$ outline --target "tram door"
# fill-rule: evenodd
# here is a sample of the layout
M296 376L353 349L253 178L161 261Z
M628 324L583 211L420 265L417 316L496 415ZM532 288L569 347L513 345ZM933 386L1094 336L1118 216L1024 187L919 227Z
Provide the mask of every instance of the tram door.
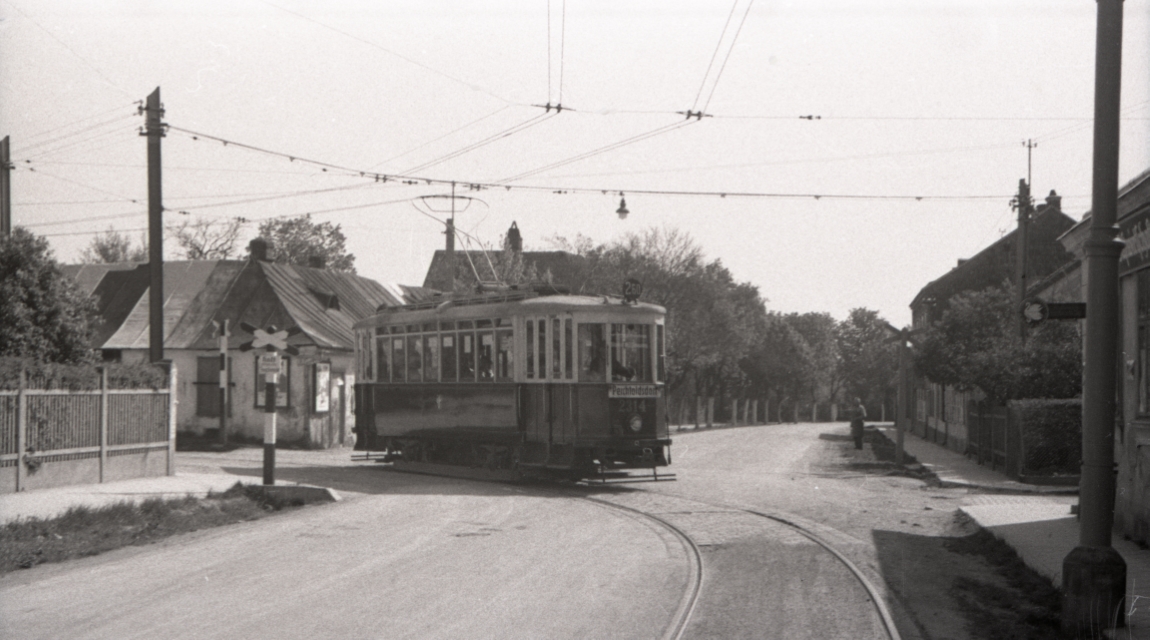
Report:
M536 442L545 443L548 461L557 464L569 463L575 437L575 415L573 357L574 342L572 319L555 316L526 319L525 379L541 383L525 385L529 437Z

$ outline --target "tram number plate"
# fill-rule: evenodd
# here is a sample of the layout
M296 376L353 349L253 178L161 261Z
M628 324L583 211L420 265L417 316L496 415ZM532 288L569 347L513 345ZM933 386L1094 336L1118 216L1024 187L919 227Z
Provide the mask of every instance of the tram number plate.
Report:
M622 385L614 385L610 387L609 394L609 398L650 398L659 397L659 390L657 386L653 385L628 384Z

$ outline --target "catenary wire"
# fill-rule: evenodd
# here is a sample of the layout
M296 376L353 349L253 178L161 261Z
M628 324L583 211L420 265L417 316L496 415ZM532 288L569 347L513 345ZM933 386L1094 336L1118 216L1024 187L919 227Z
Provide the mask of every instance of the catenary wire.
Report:
M702 79L691 109L693 112L697 109L699 100L705 87L715 60L721 47L722 42L734 13L737 6L737 0L731 4L732 6L715 47Z
M723 62L716 75L707 98L701 110L705 112L708 108L711 101L716 90L720 79L737 43L739 36L755 0L750 0L739 25L735 32Z

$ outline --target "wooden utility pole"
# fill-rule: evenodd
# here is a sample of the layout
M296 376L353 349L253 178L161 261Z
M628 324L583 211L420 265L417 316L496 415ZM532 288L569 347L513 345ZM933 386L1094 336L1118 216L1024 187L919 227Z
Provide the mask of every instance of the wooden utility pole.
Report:
M1030 185L1024 180L1019 180L1019 191L1014 204L1018 212L1018 227L1016 235L1016 269L1015 273L1016 295L1015 314L1017 325L1017 329L1020 339L1025 339L1026 323L1021 313L1022 306L1026 296L1027 282L1028 240L1031 204Z
M11 214L11 184L10 172L13 167L10 163L9 137L5 136L0 142L0 232L5 238L10 236L12 231Z
M163 318L164 295L163 290L163 249L162 244L163 226L161 143L164 125L161 120L163 114L159 86L148 97L145 105L142 109L146 114L146 127L143 133L147 138L149 216L148 220L150 289L149 287L149 358L152 363L163 360L164 323Z

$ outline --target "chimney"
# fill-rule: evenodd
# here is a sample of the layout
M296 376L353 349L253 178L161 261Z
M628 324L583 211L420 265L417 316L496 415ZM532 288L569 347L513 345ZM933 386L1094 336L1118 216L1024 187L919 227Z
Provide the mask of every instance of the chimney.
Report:
M1048 195L1045 200L1048 209L1060 210L1061 198L1053 188Z
M507 242L511 250L516 253L522 253L522 239L516 223L514 220L507 233Z
M257 237L250 242L249 245L250 260L253 262L258 261L268 261L268 256L270 247L270 243L266 239Z
M325 269L325 257L316 255L312 255L308 257L308 266L312 268L319 269Z

